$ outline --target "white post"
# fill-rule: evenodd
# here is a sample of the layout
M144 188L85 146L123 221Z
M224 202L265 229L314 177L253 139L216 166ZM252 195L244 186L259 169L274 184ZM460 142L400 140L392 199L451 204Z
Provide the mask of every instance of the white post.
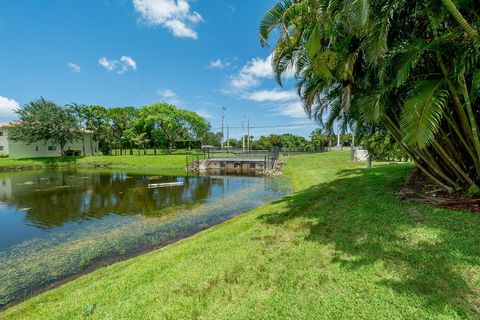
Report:
M247 119L247 149L249 152L250 148L250 130L249 119Z
M229 134L229 125L227 122L227 148L229 148L230 147L229 142L230 139Z
M221 110L221 127L222 131L221 146L221 150L223 150L224 142L224 111L226 110L222 105Z
M244 125L244 121L242 121L242 151L245 152L245 140Z

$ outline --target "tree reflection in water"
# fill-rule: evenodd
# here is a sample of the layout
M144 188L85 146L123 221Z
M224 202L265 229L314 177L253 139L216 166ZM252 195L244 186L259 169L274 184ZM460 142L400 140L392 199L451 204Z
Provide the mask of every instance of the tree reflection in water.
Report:
M79 221L102 217L109 214L124 215L140 214L145 215L162 215L161 209L167 206L204 201L215 192L219 195L223 188L214 188L216 184L222 186L226 181L230 184L236 178L214 179L207 177L181 177L138 175L130 175L124 172L110 172L47 171L43 172L12 174L3 174L0 178L0 201L10 206L16 206L18 210L26 210L25 217L30 223L39 228L49 228L63 225L68 222ZM170 182L174 181L184 181L184 187L155 188L151 189L147 188L148 183Z
M111 172L58 170L54 171L41 171L0 173L0 230L0 306L20 297L27 296L31 291L80 272L93 265L100 264L103 259L151 249L192 234L270 201L277 199L289 191L289 184L281 179L229 176L190 177L178 176L159 176L112 171ZM184 181L183 187L148 189L148 183Z

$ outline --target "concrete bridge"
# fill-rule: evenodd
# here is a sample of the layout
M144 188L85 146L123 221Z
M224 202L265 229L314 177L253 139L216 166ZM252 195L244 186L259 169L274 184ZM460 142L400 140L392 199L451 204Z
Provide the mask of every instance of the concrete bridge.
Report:
M243 158L239 157L235 158L212 158L203 160L199 165L199 170L229 170L238 170L242 172L255 171L264 171L272 168L273 162L274 160L265 156L262 158Z

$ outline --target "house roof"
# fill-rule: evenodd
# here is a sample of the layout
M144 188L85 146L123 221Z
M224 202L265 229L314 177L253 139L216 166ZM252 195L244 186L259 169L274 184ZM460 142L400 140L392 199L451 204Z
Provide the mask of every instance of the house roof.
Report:
M19 123L19 121L12 121L8 122L4 122L0 123L0 128L7 128L11 126Z

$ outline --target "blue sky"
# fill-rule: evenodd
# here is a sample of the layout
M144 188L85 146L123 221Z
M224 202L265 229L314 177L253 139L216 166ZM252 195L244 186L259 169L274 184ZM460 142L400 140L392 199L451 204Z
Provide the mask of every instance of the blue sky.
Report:
M225 118L231 127L240 127L242 120L249 118L252 127L309 124L282 128L259 128L250 130L257 137L263 134L289 132L307 136L316 127L305 115L293 88L293 75L287 75L286 86L282 89L272 77L268 48L261 48L258 38L258 25L263 14L276 1L258 0L53 0L48 1L24 0L0 0L0 105L0 117L2 121L14 118L13 109L41 96L62 104L73 102L107 106L140 106L162 101L170 102L180 107L195 111L208 119L214 128L220 127L221 105L226 108ZM238 138L242 133L242 129L232 129L230 136Z

